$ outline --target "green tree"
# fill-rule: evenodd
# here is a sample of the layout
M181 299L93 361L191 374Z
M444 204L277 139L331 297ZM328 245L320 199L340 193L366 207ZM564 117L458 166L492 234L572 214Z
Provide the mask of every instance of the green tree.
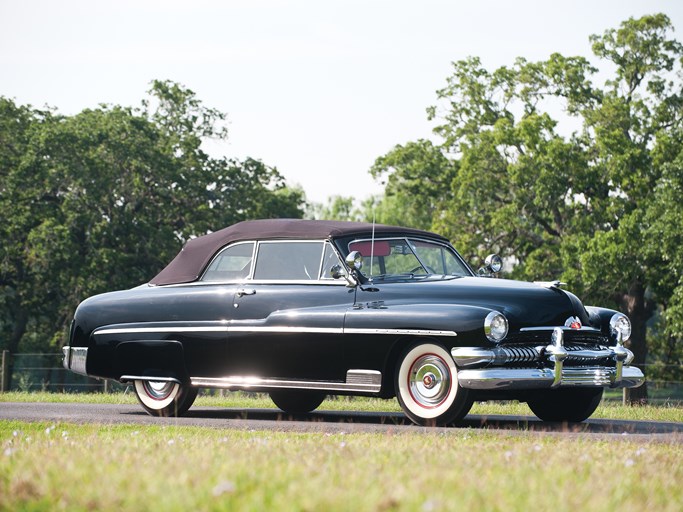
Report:
M1 321L4 347L14 352L34 339L45 349L47 339L57 346L64 338L77 303L95 293L134 286L150 280L176 253L187 239L252 217L301 217L302 191L289 189L278 171L255 159L239 160L209 157L202 149L203 138L227 136L221 124L226 115L203 106L191 91L171 82L155 82L143 110L107 105L72 116L36 112L2 98L0 104L0 161L4 164L0 184L0 210L3 220L1 236L8 242L0 246Z
M585 58L554 54L544 62L529 62L520 57L513 65L488 72L477 58L456 62L445 87L437 92L439 103L428 110L429 118L438 122L434 132L443 139L441 160L423 143L412 143L419 151L409 155L403 145L378 160L372 171L375 176L385 175L394 188L388 187L385 202L402 193L408 212L422 204L432 204L431 228L450 236L469 258L494 250L516 261L512 276L527 279L560 277L590 302L611 305L625 311L633 322L632 348L640 365L647 360L646 326L657 306L663 308L669 334L681 331L677 314L679 287L671 277L672 253L679 239L681 204L671 200L676 195L675 175L680 172L680 128L683 121L683 93L681 78L682 46L670 36L673 29L667 16L659 14L624 21L619 28L591 37L594 53L612 76L602 87L593 82L598 70ZM423 195L416 195L412 177L423 175ZM434 188L427 177L437 174L446 180L446 185ZM634 402L647 397L645 387L632 391ZM660 244L665 231L669 246ZM575 127L569 136L566 127ZM434 170L426 162L436 162ZM666 203L667 213L659 211Z
M418 140L418 141L396 146L392 152L377 159L370 171L375 179L381 179L384 175L388 177L383 200L375 207L378 214L378 222L389 224L407 225L428 230L442 209L442 205L450 200L450 185L457 171L457 161L451 160L429 140Z
M29 287L30 270L25 259L25 232L31 227L31 222L15 202L9 199L12 189L10 182L12 174L18 169L23 156L26 153L34 126L43 122L49 113L36 111L24 106L19 106L10 100L0 97L0 241L0 325L0 343L6 340L11 344L22 337L30 320L30 313L23 305L26 301L26 293L22 287L23 282Z
M359 209L354 198L349 196L334 195L329 197L325 203L314 203L310 205L307 211L307 217L312 219L321 220L359 221L363 220Z
M645 215L643 236L647 241L644 251L651 261L660 261L659 271L653 277L658 307L655 317L655 322L648 338L648 345L652 356L650 360L656 367L661 378L673 381L683 381L683 299L683 218L683 209L680 204L683 193L683 129L668 135L668 141L660 140L660 146L671 146L673 153L677 153L674 158L662 164L662 175L653 192L654 198Z

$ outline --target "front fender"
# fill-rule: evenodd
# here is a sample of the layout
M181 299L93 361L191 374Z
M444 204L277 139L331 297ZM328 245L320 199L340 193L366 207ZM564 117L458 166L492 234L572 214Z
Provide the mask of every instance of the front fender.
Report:
M589 316L589 320L592 327L600 329L603 334L611 340L612 344L616 344L616 341L610 327L610 321L613 315L619 313L619 311L606 308L591 306L585 306Z
M445 345L449 347L466 344L489 345L484 335L483 327L485 317L492 310L483 307L453 304L398 304L372 303L348 310L344 322L344 332L351 332L355 330L370 332L374 329L387 329L410 332L418 332L426 337L437 336L443 339Z

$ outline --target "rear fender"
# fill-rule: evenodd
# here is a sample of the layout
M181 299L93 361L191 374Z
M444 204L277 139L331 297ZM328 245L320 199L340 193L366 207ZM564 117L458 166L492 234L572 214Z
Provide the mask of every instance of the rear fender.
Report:
M131 377L140 377L145 378L156 377L176 380L182 382L189 382L189 377L185 366L183 345L178 341L158 340L141 340L137 341L129 341L118 344L115 350L115 367L120 380L125 381L135 380Z

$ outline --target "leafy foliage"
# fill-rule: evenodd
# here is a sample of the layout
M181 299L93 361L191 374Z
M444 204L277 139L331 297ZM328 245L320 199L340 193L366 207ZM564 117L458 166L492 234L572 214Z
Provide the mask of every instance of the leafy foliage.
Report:
M416 220L412 212L424 213L422 224L449 236L470 260L495 250L515 263L511 276L526 279L560 278L591 302L621 308L633 321L632 347L638 364L647 361L646 326L657 307L662 308L666 334L681 339L683 318L680 247L683 210L680 202L683 111L682 44L671 38L672 26L666 15L658 14L624 21L619 28L591 37L594 53L612 75L602 87L593 83L598 71L586 58L552 54L547 61L531 62L519 57L512 66L489 72L477 57L456 62L444 88L436 92L440 103L428 109L429 118L438 123L434 131L444 141L437 147L423 141L401 145L377 160L372 173L389 181L383 202L389 205L400 195L405 220Z
M0 214L5 220L0 227L3 243L0 250L0 327L5 348L16 351L20 342L26 349L32 340L50 339L58 345L68 328L70 317L79 301L92 294L134 286L148 281L174 256L187 239L250 217L301 217L302 191L288 189L277 170L254 159L239 160L209 157L201 147L206 137L226 138L225 114L203 106L192 91L172 82L155 81L142 110L107 105L69 117L16 105L10 100L0 97Z

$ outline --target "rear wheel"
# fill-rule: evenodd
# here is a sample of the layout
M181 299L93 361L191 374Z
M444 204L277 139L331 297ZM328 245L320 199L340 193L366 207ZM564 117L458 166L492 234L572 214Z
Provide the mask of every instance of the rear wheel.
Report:
M416 424L427 426L442 426L450 424L463 418L469 411L472 405L470 391L458 385L457 369L452 358L442 346L430 343L422 343L409 348L398 361L395 373L395 388L397 398L405 414Z
M198 392L197 388L175 382L159 381L135 380L135 390L138 400L147 413L154 416L180 416L186 412L192 405L196 397Z
M271 399L275 404L279 408L285 412L292 413L305 413L313 411L319 407L326 397L324 392L309 390L283 389L277 389L269 392Z
M530 408L537 417L544 421L558 421L581 422L590 417L600 404L603 394L603 388L562 388L555 390L550 390L538 393L527 401Z

